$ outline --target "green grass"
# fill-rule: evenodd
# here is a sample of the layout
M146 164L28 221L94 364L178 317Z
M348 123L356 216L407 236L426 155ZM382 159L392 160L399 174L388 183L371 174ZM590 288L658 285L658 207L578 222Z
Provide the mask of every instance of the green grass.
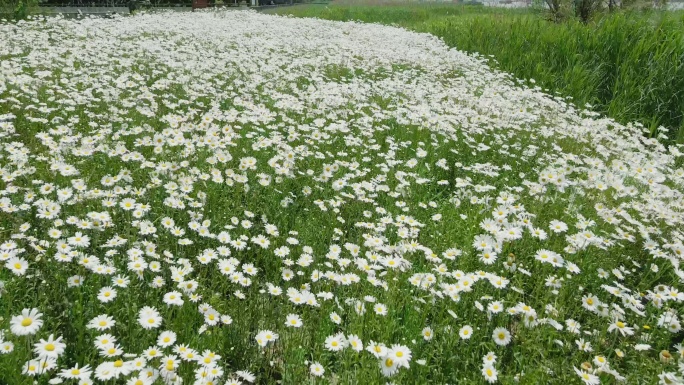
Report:
M589 104L592 110L602 113L624 124L631 122L641 123L652 137L657 135L656 129L661 125L669 130L668 139L684 142L684 12L634 12L603 15L587 26L573 19L562 24L550 23L534 11L515 9L496 9L473 6L439 5L412 5L390 6L366 5L313 5L273 10L277 13L342 21L354 20L400 26L417 31L431 33L443 39L448 45L470 52L474 52L493 57L493 65L522 79L534 79L538 86L552 93L572 97L576 106L583 107Z
M428 37L366 25L341 26L324 22L227 11L141 15L117 19L31 21L21 25L1 24L0 83L0 385L48 384L61 371L80 365L107 369L147 356L147 372L161 369L184 380L183 384L220 385L243 369L253 372L259 385L487 384L482 376L483 356L494 351L500 384L581 384L575 369L602 355L629 384L654 384L661 372L675 372L684 358L681 336L667 329L666 312L684 313L681 297L659 304L651 294L661 284L681 291L680 266L663 257L680 250L684 217L684 158L658 145L638 142L638 131L581 117L545 95L515 85L471 58L451 52ZM335 333L412 349L411 364L389 378L380 374L380 360L367 351L329 351L324 340ZM216 365L226 373L211 383L194 380L206 367L187 357L170 371L160 356L145 354L166 330L177 334L176 346L157 347L166 357L190 346L195 357L208 351L221 356ZM66 347L50 371L30 377L21 373L46 351L36 344L52 335L64 338ZM481 234L499 235L504 228L522 231L519 239L496 240L499 259L487 265L473 241ZM40 310L45 325L28 335L12 331L23 308ZM538 262L534 255L542 249L556 251L580 270ZM623 314L600 314L582 307L582 296L591 294ZM173 381L136 382L138 371L93 383L160 385ZM163 323L151 330L137 317L146 306L157 308ZM317 307L288 299L288 289L320 295ZM122 351L116 354L94 344L104 333L116 337ZM104 331L85 326L100 314L112 317L117 323ZM496 345L491 333L498 326L510 331L513 339L505 346ZM265 329L279 334L279 339L261 348L254 337ZM619 318L636 331L625 337L607 328ZM209 308L233 320L214 325L205 315ZM98 298L101 290L114 285L118 293L113 302ZM493 314L478 309L499 300L505 311ZM321 362L326 372L321 378L310 374L311 362ZM166 304L165 294L182 293L183 305ZM644 305L644 316L625 308L627 299ZM285 325L288 313L302 317L299 329ZM571 319L581 324L580 334L561 326ZM474 329L470 339L461 339L458 330L467 325ZM657 354L665 349L677 358L663 364ZM612 374L596 372L604 385L616 383ZM407 263L405 270L385 262L398 256ZM551 230L554 219L568 224L567 232ZM592 343L593 352L578 350L577 339ZM38 211L45 206L60 207L50 218ZM459 297L450 297L443 285L459 286ZM605 243L583 244L588 232ZM374 303L386 304L387 314L375 314ZM267 248L254 243L258 235L271 241ZM249 247L226 242L223 231ZM69 262L60 244L72 242ZM425 21L449 8L426 11ZM423 339L424 327L432 327L433 339ZM76 241L80 233L91 238L88 245ZM604 285L625 287L618 296ZM638 352L633 346L648 343L652 349ZM287 257L275 251L283 245L291 251ZM221 266L228 262L236 271L229 275ZM141 212L126 209L131 198ZM473 290L461 290L465 275ZM15 265L18 260L28 265L22 273ZM142 220L156 232L142 232ZM272 296L269 284L284 291ZM219 254L209 264L201 257ZM540 323L524 324L534 314ZM433 57L448 69L431 65ZM65 173L66 164L80 173ZM148 263L141 271L132 262ZM247 265L259 272L247 276ZM241 166L253 157L254 167ZM80 284L68 284L78 274Z

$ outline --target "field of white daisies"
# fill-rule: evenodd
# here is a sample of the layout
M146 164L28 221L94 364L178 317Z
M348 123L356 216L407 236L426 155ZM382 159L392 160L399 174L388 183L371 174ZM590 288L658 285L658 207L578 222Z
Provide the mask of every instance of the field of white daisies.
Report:
M684 380L683 308L684 172L681 148L644 137L640 126L623 126L576 108L569 101L489 68L486 59L450 49L435 37L377 25L288 18L234 11L144 14L131 17L70 19L51 17L0 25L0 384L201 384L681 384Z

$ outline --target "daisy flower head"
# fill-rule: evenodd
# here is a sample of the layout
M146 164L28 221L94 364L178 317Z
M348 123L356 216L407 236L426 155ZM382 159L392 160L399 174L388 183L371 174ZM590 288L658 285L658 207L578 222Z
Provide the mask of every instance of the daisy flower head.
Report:
M605 356L599 355L598 355L594 357L593 362L597 367L603 367L609 364Z
M70 287L77 287L83 284L84 277L77 275L76 275L69 277L67 280L67 286Z
M117 294L116 290L111 287L103 287L99 292L98 297L97 297L99 301L103 303L107 303L112 301L116 298Z
M166 347L170 346L174 344L176 340L176 333L172 331L163 331L159 336L157 341L157 345L162 347Z
M22 374L26 375L27 376L36 376L43 373L44 372L42 369L38 360L31 360L26 362L22 368Z
M427 341L429 341L433 339L434 335L433 329L429 327L425 327L422 331L422 335L424 340Z
M671 362L673 359L673 357L671 353L667 350L662 350L659 354L659 358L661 362L666 364Z
M235 374L244 380L250 383L254 382L256 380L256 376L252 373L248 371L236 371Z
M322 376L325 372L325 370L322 365L318 362L313 362L310 366L310 373L314 376L318 377Z
M495 343L500 346L505 346L509 344L511 340L511 335L509 331L505 328L501 327L497 327L499 328L494 329L492 336L492 339L493 337Z
M552 232L557 233L562 233L568 230L568 226L563 222L556 220L552 220L550 223L549 227Z
M347 338L348 343L352 350L359 352L363 350L363 343L361 339L356 335L348 335Z
M303 323L301 319L298 315L294 314L289 314L286 318L285 325L289 327L293 327L297 328L301 327Z
M583 382L584 384L589 385L596 385L600 384L600 380L599 377L586 371L578 369L575 366L574 370Z
M618 331L622 336L626 336L633 335L634 333L634 328L630 327L624 322L616 319L608 328L608 332Z
M398 366L408 368L410 361L412 357L411 354L411 350L407 346L395 344L388 350L387 357L391 358L395 361Z
M483 358L483 365L486 366L488 365L493 366L496 362L497 358L498 358L494 352L488 352Z
M77 364L69 369L63 369L59 374L60 377L67 379L78 379L85 380L90 378L92 371L89 365L81 367Z
M143 373L139 373L139 374L127 380L126 385L152 385L154 382L153 378Z
M182 298L182 294L176 291L172 291L165 294L163 299L164 303L170 306L180 306L184 304L184 300Z
M489 383L493 383L497 382L498 378L498 373L496 369L495 369L493 365L485 364L482 368L481 372L485 380Z
M94 344L97 348L101 350L105 349L110 346L113 346L116 342L117 341L116 337L110 334L103 334L96 337L95 338Z
M684 379L676 373L670 372L662 372L662 373L658 375L659 380L660 380L658 384L661 385L678 385L684 383Z
M86 326L87 328L102 331L106 330L114 326L116 322L112 317L106 314L102 314L97 316L90 321Z
M378 343L371 340L368 345L367 344L366 350L372 354L377 358L382 358L386 356L388 350L384 343Z
M151 329L158 328L162 322L162 318L158 311L154 307L144 306L139 312L138 321L141 326L145 329Z
M499 301L494 301L489 304L487 308L488 312L493 314L497 314L503 311L504 309L503 304Z
M23 308L21 315L13 316L10 322L10 331L14 334L18 336L31 335L36 333L43 325L42 314L35 308L31 309Z
M25 259L18 257L12 257L7 260L5 264L6 268L16 275L21 276L25 275L29 267L28 263Z
M649 350L651 349L651 345L647 344L635 344L634 347L635 350L638 351L644 351Z
M330 318L332 322L339 325L342 321L342 318L335 312L334 312L330 314Z
M255 337L256 342L260 345L258 346L265 347L269 342L273 342L278 339L279 335L269 330L263 330L258 333Z
M120 346L114 343L109 343L109 344L102 346L101 350L100 351L100 355L104 357L116 357L120 356L124 353Z
M459 334L460 338L466 340L471 338L473 332L473 328L471 326L467 325L465 325L459 330Z
M38 343L34 344L34 352L41 360L45 359L52 358L56 359L63 353L66 348L66 344L62 340L62 336L55 339L52 333L47 340L41 339Z
M14 345L12 342L8 341L3 341L5 342L0 342L0 354L8 354L14 351Z
M380 359L379 364L382 374L386 377L392 376L398 372L399 368L395 360L388 356Z
M347 341L342 333L337 333L339 334L328 336L325 340L325 347L330 351L336 352L344 349L347 345Z
M373 309L375 313L375 314L383 316L387 315L387 308L384 304L378 303L373 306Z
M164 374L168 374L177 370L180 363L179 358L175 355L167 355L161 358L160 371Z

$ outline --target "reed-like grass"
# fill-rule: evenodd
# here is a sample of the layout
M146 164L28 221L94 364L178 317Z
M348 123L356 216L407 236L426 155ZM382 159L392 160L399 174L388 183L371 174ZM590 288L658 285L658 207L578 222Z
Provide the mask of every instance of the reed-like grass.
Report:
M550 22L528 10L506 9L451 5L353 5L305 6L285 9L278 12L301 17L316 17L332 20L353 20L396 25L422 32L429 32L441 38L449 45L467 51L493 56L497 67L522 79L534 79L536 84L550 92L572 97L577 106L591 105L591 109L613 118L622 123L638 122L644 125L650 135L656 135L658 126L667 127L669 140L684 141L684 12L633 12L602 15L588 25L572 20L559 24Z

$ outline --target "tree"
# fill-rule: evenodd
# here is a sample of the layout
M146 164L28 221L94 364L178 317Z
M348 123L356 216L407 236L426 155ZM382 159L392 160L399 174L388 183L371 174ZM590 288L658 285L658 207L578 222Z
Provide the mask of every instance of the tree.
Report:
M592 16L599 10L603 7L603 0L574 0L574 10L575 16L579 18L584 24L588 23Z
M588 23L595 13L604 7L604 0L544 0L545 3L552 20L556 22L560 22L574 16L584 23ZM615 4L617 0L607 0L610 8Z

